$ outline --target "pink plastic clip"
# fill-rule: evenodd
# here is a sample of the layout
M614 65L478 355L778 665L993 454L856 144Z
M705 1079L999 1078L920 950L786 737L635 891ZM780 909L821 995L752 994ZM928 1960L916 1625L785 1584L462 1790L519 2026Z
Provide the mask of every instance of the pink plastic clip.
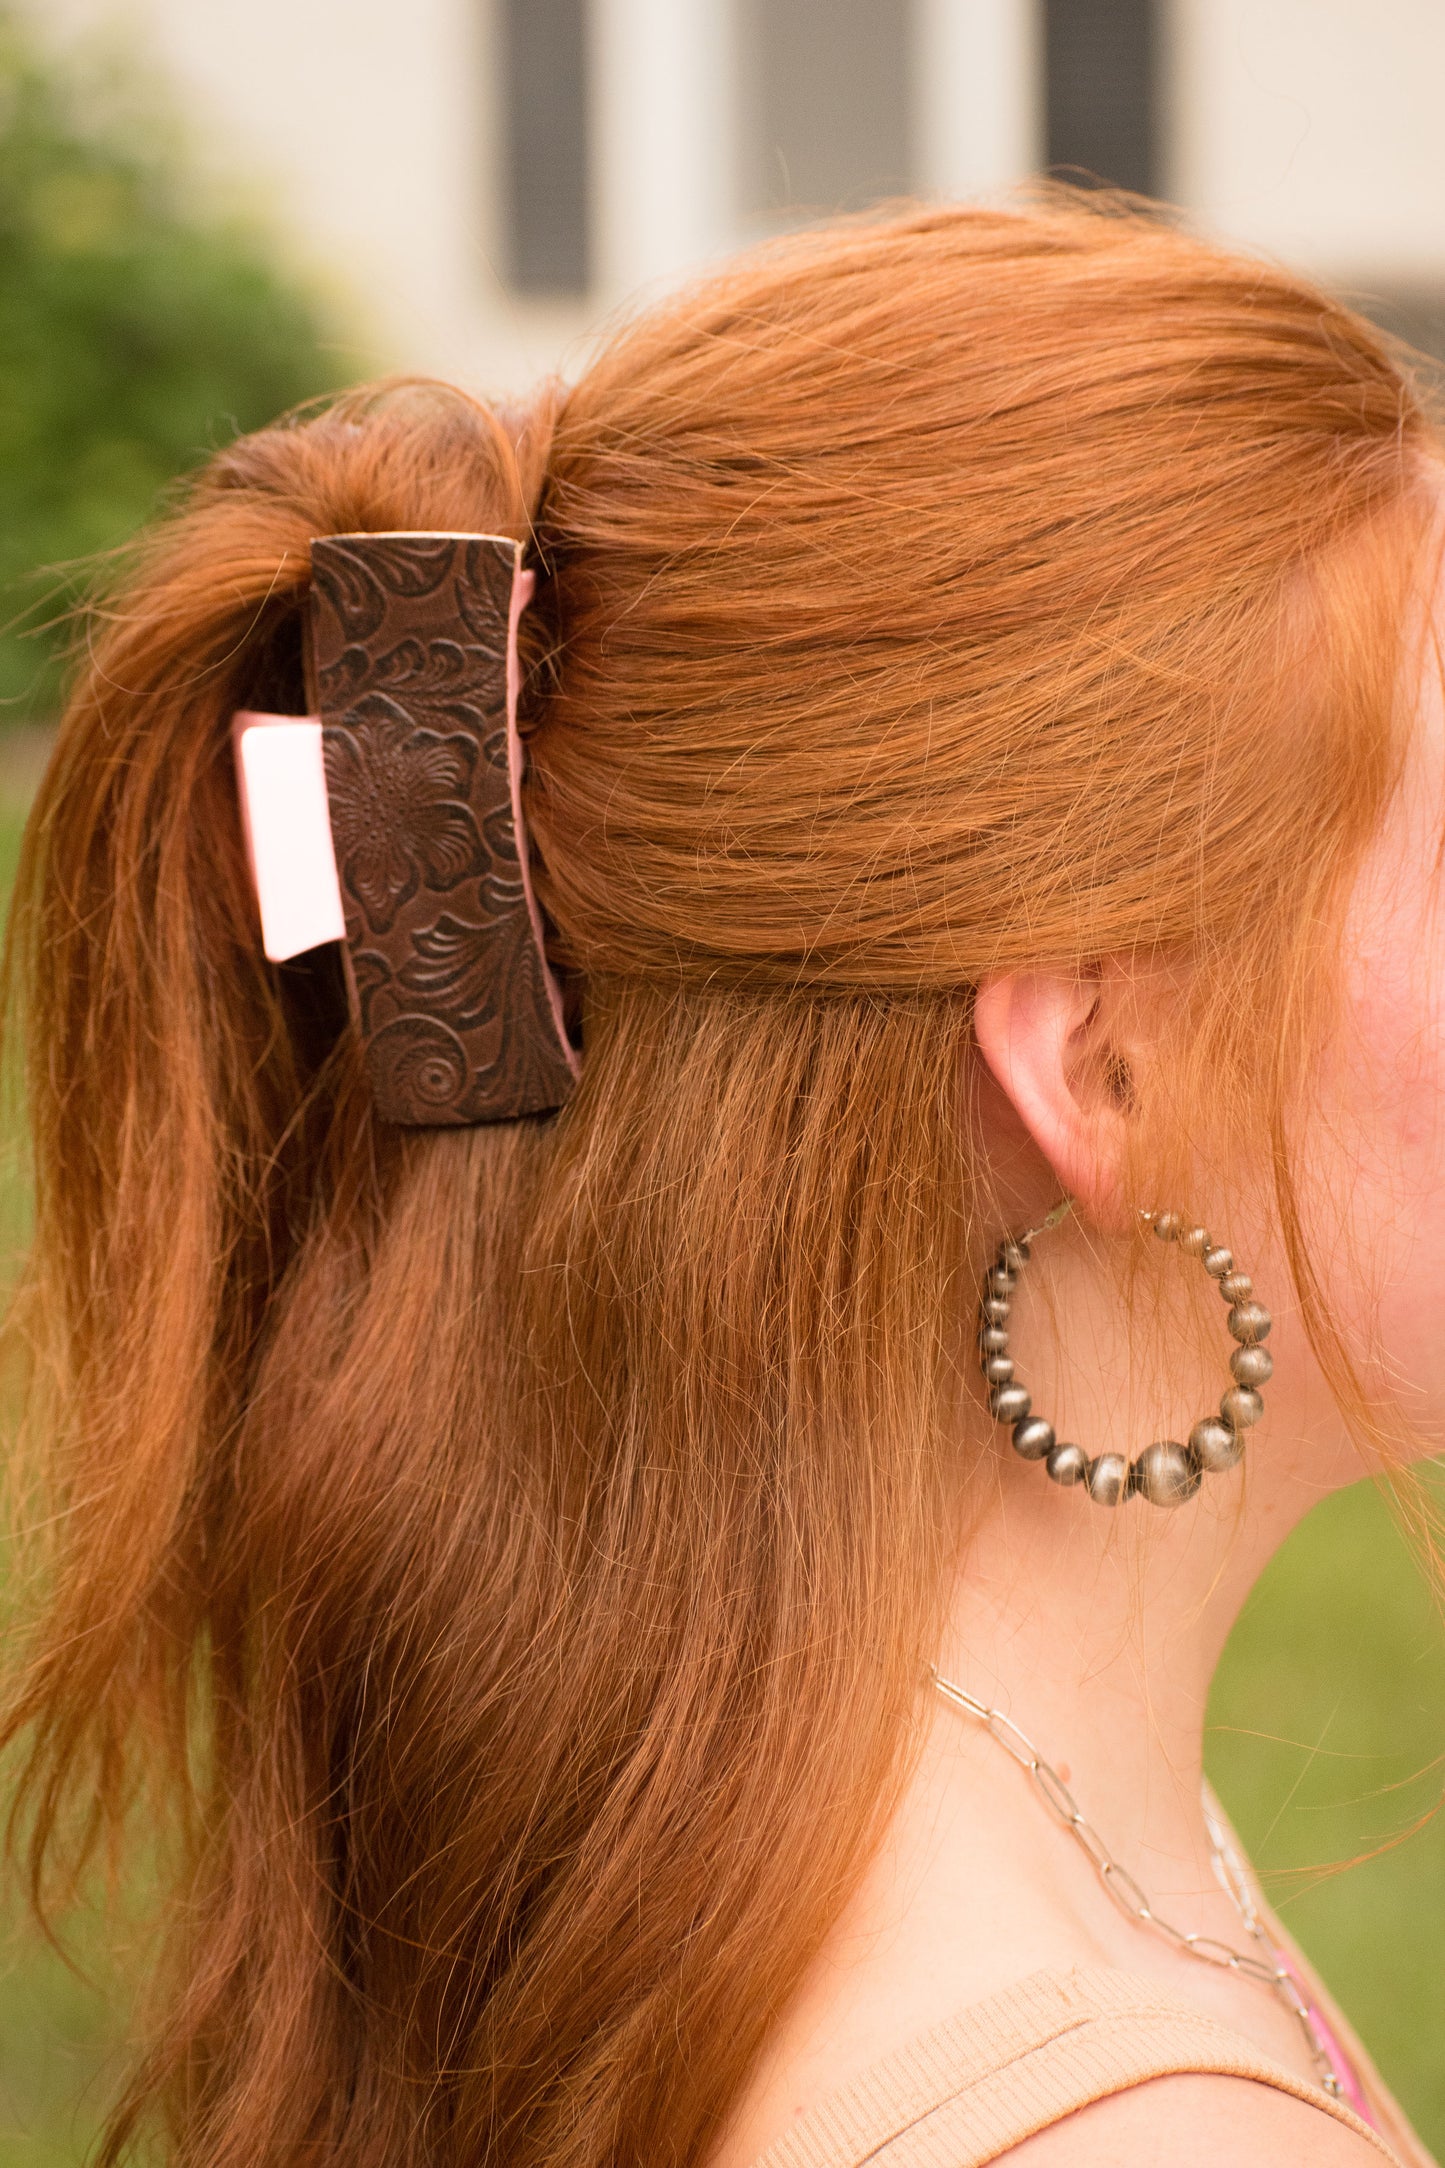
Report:
M345 924L328 806L321 719L238 711L233 719L232 734L243 828L260 913L265 956L282 962L313 947L345 939Z
M513 818L524 897L538 953L542 960L543 978L557 1036L566 1061L574 1077L580 1073L580 1064L566 1029L561 992L555 976L546 960L546 946L541 909L531 880L527 832L522 809L521 794L525 757L518 724L520 673L518 634L521 618L535 591L535 573L518 566L514 573L510 603L506 660L506 712L509 777Z

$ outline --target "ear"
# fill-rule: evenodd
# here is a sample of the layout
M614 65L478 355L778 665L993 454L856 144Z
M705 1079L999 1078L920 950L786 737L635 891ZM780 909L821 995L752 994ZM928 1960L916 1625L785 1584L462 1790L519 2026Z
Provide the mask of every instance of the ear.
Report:
M974 1029L980 1053L1017 1119L1051 1170L1060 1190L1077 1200L1094 1223L1121 1231L1133 1217L1122 1191L1130 1117L1132 1065L1121 973L1105 965L1088 974L1041 972L1003 976L983 982L974 999Z

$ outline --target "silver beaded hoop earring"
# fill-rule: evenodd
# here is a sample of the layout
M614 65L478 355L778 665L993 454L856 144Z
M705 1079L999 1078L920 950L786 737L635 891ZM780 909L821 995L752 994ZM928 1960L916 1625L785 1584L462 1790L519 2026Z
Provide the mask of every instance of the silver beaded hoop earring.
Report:
M1254 1299L1250 1276L1236 1270L1230 1250L1214 1243L1208 1230L1171 1211L1141 1211L1139 1217L1160 1238L1199 1260L1229 1306L1227 1324L1236 1346L1229 1360L1234 1382L1220 1400L1219 1411L1194 1425L1186 1445L1168 1439L1152 1442L1133 1460L1112 1450L1090 1458L1078 1444L1057 1440L1052 1424L1032 1411L1031 1395L1017 1379L1007 1343L1011 1300L1028 1261L1031 1241L1059 1224L1073 1206L1066 1198L1037 1226L1003 1240L985 1277L980 1318L979 1349L990 1409L997 1421L1011 1428L1013 1448L1026 1461L1044 1461L1049 1478L1065 1487L1082 1482L1094 1502L1110 1507L1137 1494L1159 1507L1177 1507L1197 1493L1204 1473L1222 1472L1238 1463L1244 1451L1244 1434L1264 1413L1260 1389L1272 1375L1272 1357L1262 1344L1273 1324L1268 1310Z

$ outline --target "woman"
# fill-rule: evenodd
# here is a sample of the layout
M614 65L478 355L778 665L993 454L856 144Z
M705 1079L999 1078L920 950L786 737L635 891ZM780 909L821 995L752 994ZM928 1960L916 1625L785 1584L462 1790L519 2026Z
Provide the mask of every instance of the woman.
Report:
M828 2166L1424 2159L1254 1890L1199 1782L1208 1676L1244 1594L1291 1524L1324 1492L1439 1436L1445 1160L1439 848L1445 789L1438 632L1439 442L1375 334L1315 288L1130 213L1047 201L1020 214L924 209L788 240L624 327L570 391L495 413L426 384L358 394L219 454L96 629L31 832L17 906L38 1172L36 1414L58 1485L54 1592L12 1720L31 1727L36 1861L139 1808L170 1834L177 1896L151 2048L112 2132L112 2154L159 2116L177 2163ZM331 902L289 943L275 930L309 852ZM291 787L255 766L278 717L307 717ZM331 840L285 841L310 790Z

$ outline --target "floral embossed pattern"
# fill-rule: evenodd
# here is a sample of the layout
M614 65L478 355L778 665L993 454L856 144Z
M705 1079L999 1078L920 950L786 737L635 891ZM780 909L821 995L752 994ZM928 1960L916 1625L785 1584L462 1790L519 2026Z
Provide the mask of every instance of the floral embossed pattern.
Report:
M398 912L422 887L444 892L485 871L481 839L469 804L477 753L476 739L456 733L443 738L431 729L410 729L407 714L393 701L374 695L349 711L347 723L329 730L327 749L328 794L335 828L350 838L340 870L347 890L355 895L373 932L389 933Z
M505 538L396 534L331 537L312 542L311 702L323 721L327 783L357 1014L374 1101L381 1118L414 1126L474 1123L548 1111L564 1104L574 1086L574 1066L559 1033L555 998L531 918L516 831L509 760L506 672L508 625L519 549Z

